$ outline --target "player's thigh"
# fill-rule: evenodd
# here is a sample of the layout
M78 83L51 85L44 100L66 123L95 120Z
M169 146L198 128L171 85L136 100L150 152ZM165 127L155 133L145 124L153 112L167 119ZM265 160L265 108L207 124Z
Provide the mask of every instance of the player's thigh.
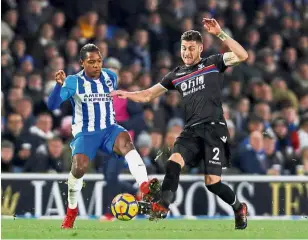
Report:
M132 141L126 129L121 126L120 126L116 124L112 125L106 129L105 130L103 141L101 145L100 144L100 149L104 151L105 153L110 154L115 153L119 155L123 155L121 153L121 149L124 145L129 143L132 144Z
M80 154L87 156L90 159L88 160L92 160L95 156L100 145L102 141L102 136L99 134L92 134L90 135L77 135L73 140L70 145L70 146L72 150L72 155L73 159L75 158L79 158L77 155Z
M199 156L200 156L201 151L200 139L191 132L189 131L183 131L179 137L177 139L174 145L173 152L169 160L177 160L181 166L187 165L193 167L197 167L201 159Z
M205 154L204 161L205 171L205 175L213 175L218 176L220 177L222 173L222 168L228 166L228 165L230 158L228 148L228 143L226 142L228 137L226 130L221 126L215 127L217 126L211 126L208 130L205 135L204 146Z

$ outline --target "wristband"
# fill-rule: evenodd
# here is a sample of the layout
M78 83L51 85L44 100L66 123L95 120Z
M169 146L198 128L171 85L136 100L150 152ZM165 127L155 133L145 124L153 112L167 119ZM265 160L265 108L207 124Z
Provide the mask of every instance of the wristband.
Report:
M230 38L225 32L221 30L221 32L216 36L219 38L223 41L228 40L226 39Z

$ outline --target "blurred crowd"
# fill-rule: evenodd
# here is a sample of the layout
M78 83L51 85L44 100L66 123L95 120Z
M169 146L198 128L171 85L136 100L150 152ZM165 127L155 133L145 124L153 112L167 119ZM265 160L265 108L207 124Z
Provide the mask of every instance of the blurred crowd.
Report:
M192 29L201 31L204 43L203 57L228 51L221 41L203 30L201 22L203 17L215 18L224 31L241 43L247 49L249 56L247 62L226 70L223 108L230 135L233 167L225 172L232 174L256 174L283 175L308 173L308 4L306 0L138 0L131 1L85 0L2 0L1 37L1 126L2 130L1 157L2 172L66 172L70 171L71 155L69 144L72 139L71 133L72 109L69 102L64 103L61 108L51 112L47 110L46 101L55 84L54 77L57 70L63 69L67 75L76 73L81 70L79 63L79 49L86 43L95 43L99 48L104 58L104 67L109 68L117 73L119 89L133 91L145 89L160 81L162 77L180 63L180 37L183 32ZM180 95L176 92L172 91L146 105L116 98L114 100L117 121L129 131L145 163L150 174L164 173L165 164L172 150L173 143L184 127L183 114ZM109 171L104 166L110 157L99 152L88 171L95 172ZM203 174L203 166L196 168L185 167L184 172L194 174ZM118 169L128 171L124 161L120 158Z

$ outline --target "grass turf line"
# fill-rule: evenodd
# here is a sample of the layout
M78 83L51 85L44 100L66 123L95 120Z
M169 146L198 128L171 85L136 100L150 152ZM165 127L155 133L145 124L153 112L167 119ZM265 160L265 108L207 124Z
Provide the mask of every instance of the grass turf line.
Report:
M155 239L178 238L178 239L193 238L248 239L259 239L263 238L272 239L308 239L308 221L305 220L301 221L249 221L247 230L234 230L234 222L229 220L165 220L157 222L151 222L147 220L140 220L125 222L120 221L108 222L101 222L97 220L77 220L75 226L76 228L72 230L60 230L61 221L57 220L42 220L26 219L6 220L2 219L1 227L2 239L76 239L80 238L85 239L122 239L126 238Z

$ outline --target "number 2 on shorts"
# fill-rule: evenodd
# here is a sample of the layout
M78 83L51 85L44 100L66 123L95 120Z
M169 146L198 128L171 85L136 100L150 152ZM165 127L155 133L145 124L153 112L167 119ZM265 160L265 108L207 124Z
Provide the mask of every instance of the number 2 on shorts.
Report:
M213 160L219 160L219 155L220 149L218 147L214 147L216 148L213 148L213 151L215 154L213 158Z

